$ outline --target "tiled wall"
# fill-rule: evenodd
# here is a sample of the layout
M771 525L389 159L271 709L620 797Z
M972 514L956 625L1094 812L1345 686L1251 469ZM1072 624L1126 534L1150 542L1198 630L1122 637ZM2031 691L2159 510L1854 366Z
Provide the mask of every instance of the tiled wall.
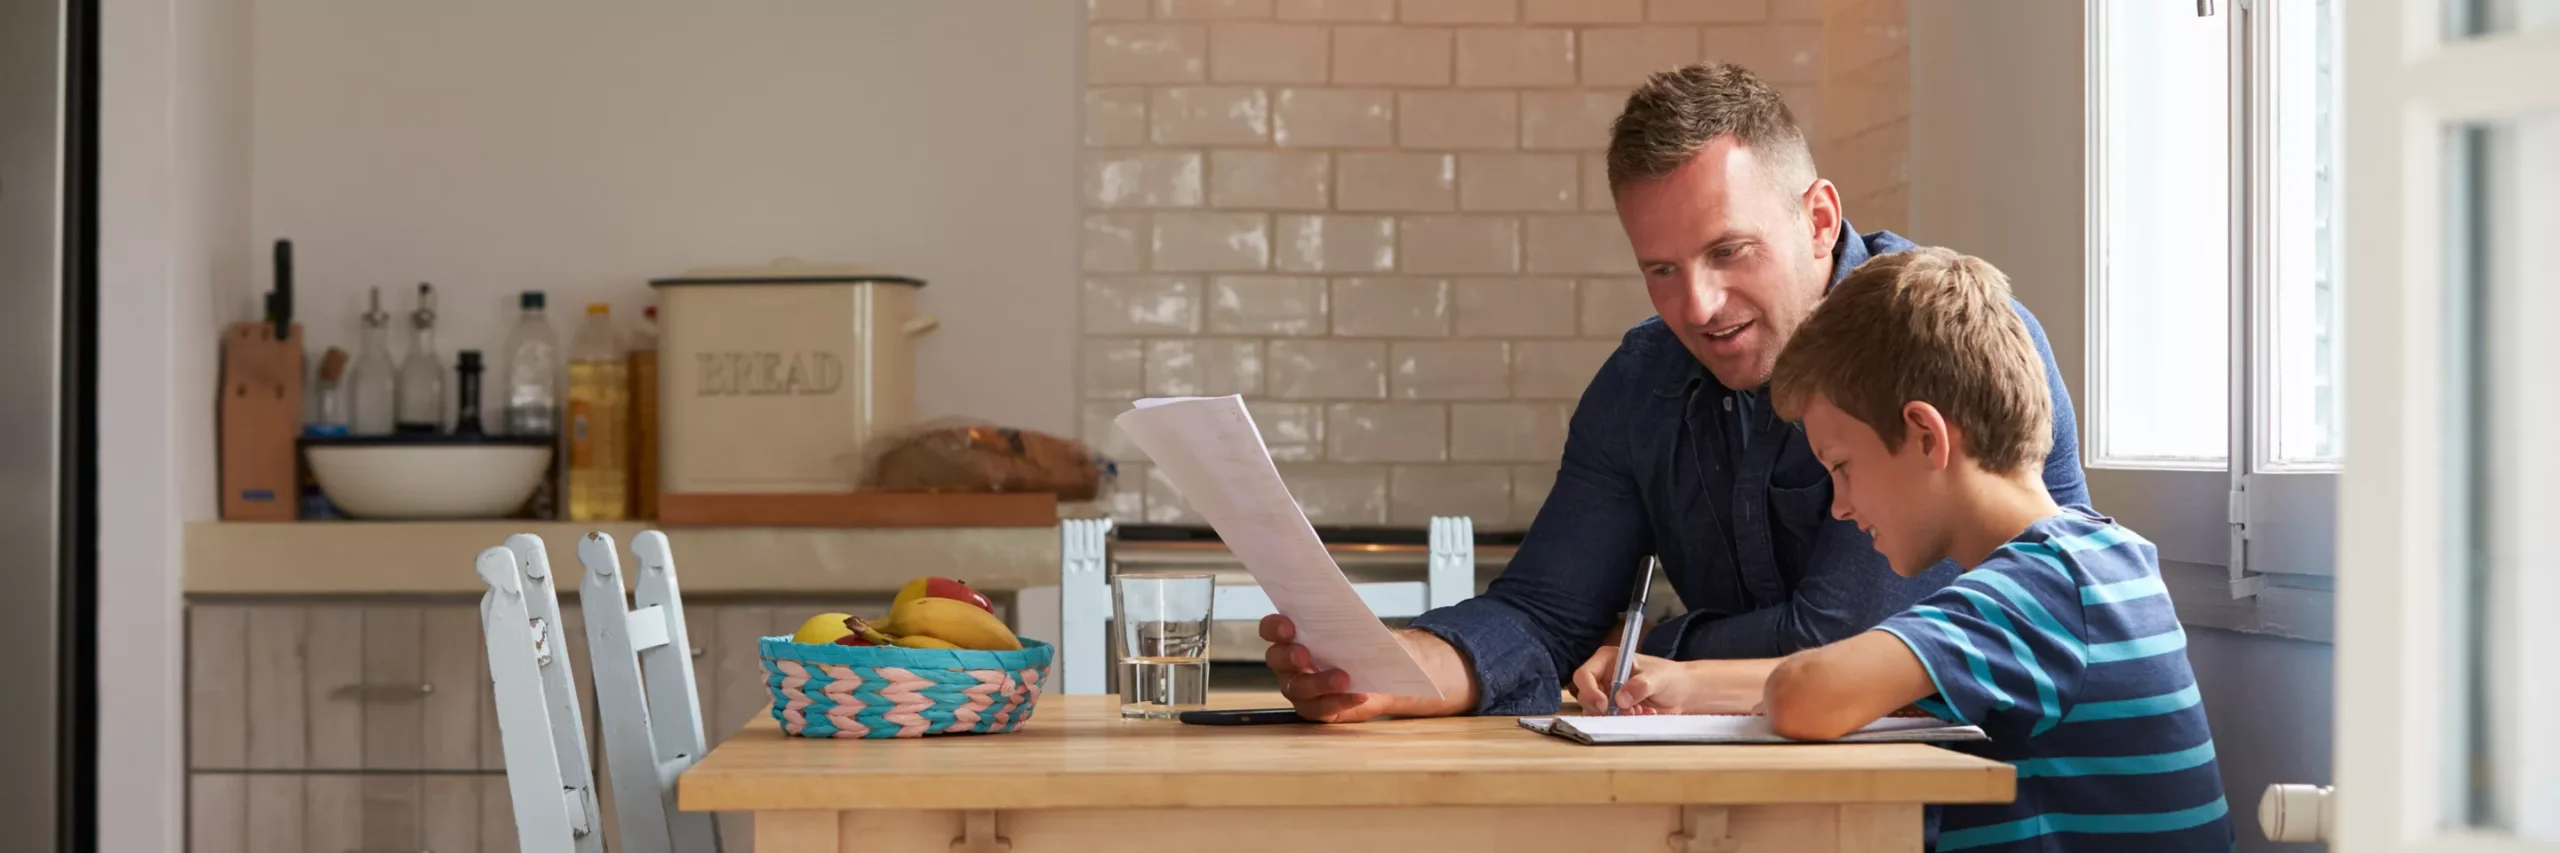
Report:
M1524 527L1550 488L1575 400L1625 330L1652 313L1611 205L1600 154L1625 92L1650 72L1702 59L1738 61L1780 86L1823 151L1890 155L1889 181L1852 198L1899 200L1904 122L1855 122L1856 136L1824 136L1826 87L1873 83L1862 104L1908 77L1868 58L1888 34L1899 57L1899 0L1088 0L1083 180L1082 435L1123 463L1113 514L1124 522L1199 523L1110 422L1135 397L1242 394L1309 517L1319 525L1420 525L1432 514L1468 514L1489 529ZM1860 228L1899 227L1899 211L1852 215ZM1862 61L1834 70L1825 52L1848 49ZM1847 26L1848 18L1884 15L1889 2L1892 24Z

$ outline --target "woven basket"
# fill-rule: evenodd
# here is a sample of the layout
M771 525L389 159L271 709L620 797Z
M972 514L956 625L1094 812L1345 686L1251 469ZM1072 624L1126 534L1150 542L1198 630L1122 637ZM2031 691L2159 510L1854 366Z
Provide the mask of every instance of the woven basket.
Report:
M1021 651L992 651L802 644L785 637L763 637L759 647L774 716L787 734L815 738L881 738L1010 732L1021 727L1031 716L1055 653L1052 645L1027 638Z

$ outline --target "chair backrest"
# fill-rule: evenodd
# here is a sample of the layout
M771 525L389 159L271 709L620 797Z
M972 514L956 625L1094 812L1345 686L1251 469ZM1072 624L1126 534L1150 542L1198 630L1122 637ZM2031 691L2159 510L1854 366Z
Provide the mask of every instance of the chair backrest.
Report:
M512 804L522 853L603 853L601 821L578 701L562 631L553 575L540 538L521 534L479 554L474 567L488 588L481 605L481 619Z
M1099 694L1108 691L1108 631L1111 612L1108 547L1111 523L1106 520L1073 520L1062 522L1061 579L1059 591L1059 691L1068 694ZM1475 589L1474 535L1471 517L1432 517L1429 528L1427 571L1421 581L1390 581L1353 584L1355 590L1374 613L1382 618L1408 618L1471 598ZM1213 596L1213 620L1222 622L1257 621L1277 611L1266 592L1254 585L1219 585Z
M605 755L613 787L620 846L623 853L708 853L718 848L712 814L677 810L676 779L704 756L706 746L683 610L671 553L664 533L650 529L636 535L630 547L638 564L636 586L626 606L625 576L609 534L588 533L579 544L579 558L587 570L580 587Z

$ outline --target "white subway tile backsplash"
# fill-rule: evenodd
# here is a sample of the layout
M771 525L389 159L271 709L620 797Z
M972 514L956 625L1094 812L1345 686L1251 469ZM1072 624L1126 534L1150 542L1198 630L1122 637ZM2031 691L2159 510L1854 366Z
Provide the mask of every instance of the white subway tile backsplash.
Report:
M1490 274L1518 272L1520 268L1520 244L1519 221L1511 218L1468 216L1414 216L1401 218L1398 227L1400 270L1412 274Z
M1345 153L1337 156L1335 204L1341 210L1374 212L1443 211L1456 209L1456 159L1454 155L1406 153Z
M1118 415L1131 409L1131 402L1126 400L1104 402L1086 402L1079 407L1079 439L1093 451L1121 463L1147 462L1148 458L1138 446L1114 421Z
M1094 23L1121 21L1146 20L1149 16L1150 0L1086 0L1087 20Z
M1145 517L1148 524L1197 526L1206 523L1183 499L1168 477L1159 468L1149 467L1145 484Z
M1659 22L1717 23L1748 23L1766 20L1769 15L1769 0L1649 0L1649 19Z
M1247 401L1247 411L1276 463L1319 461L1323 455L1325 413L1323 405L1310 403L1288 403L1265 400Z
M1433 516L1465 516L1480 530L1497 530L1511 527L1511 474L1507 467L1486 465L1398 465L1391 470L1389 496L1389 523L1400 526L1427 526Z
M1478 338L1570 337L1574 334L1575 286L1571 280L1555 278L1460 279L1454 285L1457 310L1455 324L1459 336Z
M1325 153L1296 151L1242 151L1224 150L1211 152L1208 191L1209 202L1213 207L1273 210L1325 210L1330 203L1330 159Z
M1161 213L1154 216L1152 252L1154 270L1172 272L1253 272L1268 269L1270 258L1269 217L1258 213Z
M1525 529L1532 523L1554 485L1559 466L1553 463L1538 465L1516 465L1511 467L1512 525L1517 529Z
M1082 395L1089 399L1130 400L1144 396L1144 342L1133 339L1088 338L1084 341L1082 356Z
M1527 222L1527 270L1538 273L1591 274L1625 273L1636 269L1636 262L1622 227L1616 217L1605 215L1530 217Z
M1641 278L1608 278L1604 279L1586 279L1579 282L1579 329L1582 336L1617 340L1636 325L1656 314L1644 282Z
M1459 155L1460 208L1470 212L1567 212L1575 210L1579 178L1578 158L1571 154L1507 153L1469 153Z
M1401 0L1399 7L1399 19L1408 23L1463 24L1508 23L1518 20L1520 0Z
M1808 83L1818 81L1822 74L1821 51L1822 28L1818 25L1754 25L1750 26L1713 26L1702 29L1702 57L1709 62L1731 62L1741 65L1769 83Z
M1200 326L1200 279L1163 276L1089 277L1084 281L1082 305L1084 333L1092 335L1196 335Z
M1282 89L1275 95L1275 144L1286 147L1343 148L1381 148L1393 145L1396 121L1393 94L1372 90L1300 89Z
M1251 340L1206 338L1189 340L1160 340L1147 342L1144 369L1146 395L1155 397L1250 395L1261 393L1263 373L1260 342Z
M1148 140L1147 113L1147 94L1145 90L1134 88L1096 88L1087 90L1084 97L1084 144L1089 147L1126 147L1145 145Z
M1377 526L1386 523L1387 485L1387 468L1370 466L1284 464L1279 466L1280 474L1312 524L1326 526Z
M1461 86L1490 87L1569 86L1576 81L1576 33L1565 28L1478 28L1459 31L1457 38L1457 80Z
M1280 339L1266 343L1266 379L1270 396L1286 400L1358 399L1381 400L1387 396L1384 341L1304 339Z
M1274 276L1222 276L1213 281L1207 308L1207 331L1212 334L1299 336L1324 335L1328 329L1329 288L1322 278Z
M1399 144L1405 149L1511 149L1517 147L1519 118L1517 94L1507 91L1419 91L1399 95Z
M1155 144L1171 146L1202 145L1267 145L1271 134L1270 107L1267 93L1261 89L1234 87L1178 87L1154 90L1150 105L1151 138Z
M1524 19L1530 23L1580 24L1638 23L1644 20L1645 0L1525 0Z
M1600 368L1619 345L1617 340L1531 340L1514 344L1511 391L1514 397L1523 399L1579 400Z
M1118 214L1088 214L1083 219L1082 269L1090 273L1131 273L1145 271L1149 235L1147 214L1139 213Z
M1269 18L1273 12L1273 0L1155 0L1155 16L1164 19L1216 19Z
M1329 406L1326 427L1326 455L1329 460L1340 462L1439 462L1448 457L1447 410L1438 405L1394 403L1339 403Z
M1395 19L1395 0L1278 0L1277 16L1284 20L1336 21L1344 22L1387 22Z
M1258 83L1323 83L1328 79L1330 54L1329 33L1322 25L1254 22L1223 22L1211 26L1211 78L1221 82Z
M1391 398L1399 400L1498 400L1510 397L1509 381L1511 345L1498 341L1408 341L1392 343L1389 352Z
M1206 79L1207 27L1195 24L1108 24L1089 27L1086 51L1086 83L1100 85L1190 83Z
M1589 29L1582 31L1581 85L1635 87L1656 72L1676 69L1696 62L1700 55L1700 41L1697 32L1689 27L1657 27Z
M1351 25L1335 28L1333 35L1332 80L1336 85L1401 86L1445 86L1451 82L1453 33L1449 29L1424 27Z
M1451 403L1450 420L1450 460L1462 462L1543 462L1560 458L1566 437L1571 403L1510 402L1506 403Z
M1145 505L1150 466L1142 463L1116 461L1106 494L1099 502L1101 509L1115 523L1124 525L1145 523Z
M1344 215L1308 216L1282 215L1277 218L1277 266L1281 271L1351 273L1388 271L1395 268L1397 253L1397 222L1391 217Z
M1436 279L1348 278L1333 282L1332 304L1334 308L1333 334L1342 337L1435 337L1448 335L1451 312L1448 282Z
M1085 154L1084 195L1087 206L1105 208L1179 208L1200 206L1203 200L1202 159L1198 152L1140 150L1136 151L1090 151Z
M1627 95L1622 91L1588 91L1566 92L1535 91L1522 93L1522 145L1527 149L1589 151L1606 149L1611 126L1622 109Z

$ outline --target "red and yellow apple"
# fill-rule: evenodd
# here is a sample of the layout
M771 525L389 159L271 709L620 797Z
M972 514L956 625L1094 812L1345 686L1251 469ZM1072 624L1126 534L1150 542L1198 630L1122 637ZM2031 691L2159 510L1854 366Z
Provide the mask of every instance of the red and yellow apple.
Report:
M963 582L940 576L922 576L911 581L902 588L893 602L892 612L896 612L897 607L919 598L946 598L968 603L992 614L992 602L988 597Z

